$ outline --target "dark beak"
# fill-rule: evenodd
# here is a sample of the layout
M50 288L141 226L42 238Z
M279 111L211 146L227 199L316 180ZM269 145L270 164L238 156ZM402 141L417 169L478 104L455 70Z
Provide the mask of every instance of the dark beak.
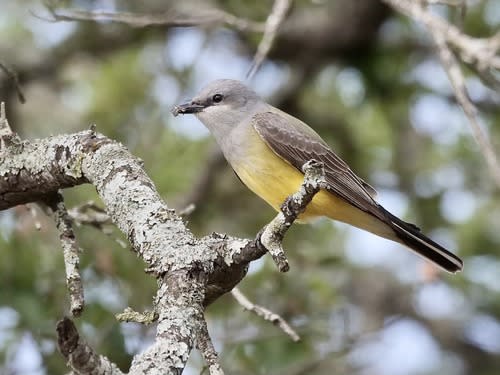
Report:
M176 116L180 114L191 114L201 112L205 107L206 106L197 103L191 102L187 103L186 103L175 106L172 108L171 113L175 116Z

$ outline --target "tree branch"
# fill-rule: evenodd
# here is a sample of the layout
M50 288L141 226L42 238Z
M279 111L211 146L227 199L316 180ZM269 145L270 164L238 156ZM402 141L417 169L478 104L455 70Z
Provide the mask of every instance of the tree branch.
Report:
M275 0L273 7L266 21L264 34L257 50L250 68L247 74L247 78L251 79L256 72L257 72L270 50L276 37L278 30L284 19L286 14L289 9L291 4L291 0Z
M4 143L5 139L10 138L15 135L12 130L7 119L6 114L5 106L5 102L1 101L3 102L0 102L0 137ZM3 142L0 146L0 151L2 151L6 146Z
M209 334L207 325L205 320L202 322L204 323L199 333L197 346L206 362L208 364L209 370L210 375L224 375L224 373L219 362L218 356L211 339Z
M158 325L155 339L152 345L143 352L134 357L130 370L130 374L181 374L198 337L204 326L203 305L205 287L207 280L207 274L204 266L188 254L184 261L179 262L178 269L168 272L161 280L159 289L154 303L158 314ZM185 248L183 250L190 253L193 247Z
M66 360L68 365L78 375L91 374L121 375L123 374L116 365L109 361L109 359L101 355L97 355L89 345L81 339L75 325L69 318L66 317L57 323L58 346L59 350Z
M477 112L476 108L469 98L464 77L457 59L448 46L455 47L464 62L469 62L475 65L479 72L485 72L489 70L500 70L500 56L498 52L500 48L500 31L488 39L477 39L464 34L456 27L440 17L432 14L417 1L401 0L383 0L402 13L425 25L436 43L441 61L451 83L457 100L469 121L475 139L485 159L491 175L498 187L500 187L500 163L489 139L479 123Z
M79 249L73 229L71 220L66 209L62 195L58 191L48 197L43 201L51 208L62 245L66 275L66 280L68 292L70 299L70 310L73 316L79 316L83 310L84 306L84 300L83 287L81 277L79 270Z
M300 341L300 336L296 332L282 317L266 308L262 306L253 303L240 291L238 287L235 287L231 292L232 295L241 306L245 309L253 312L258 316L276 325L281 329L295 342Z
M278 214L265 228L261 236L262 245L268 250L281 272L288 272L289 266L282 245L283 237L296 219L306 208L320 188L326 186L324 167L322 163L312 160L303 165L304 180L298 192L287 198Z
M444 39L446 43L456 48L465 62L471 62L477 65L480 71L488 69L500 69L500 55L498 55L500 48L500 32L489 38L474 38L461 32L460 29L438 16L433 14L423 7L420 1L402 0L382 0L403 14L423 24L435 34Z
M249 262L265 254L266 247L272 250L273 258L284 256L280 242L290 226L320 188L324 174L322 165L312 161L305 165L305 179L300 191L288 198L277 217L264 229L262 241L233 238L225 235L214 235L198 239L188 230L182 220L162 201L153 184L142 168L141 162L133 156L120 144L92 130L38 140L6 143L3 151L7 157L0 159L0 209L6 209L15 205L44 199L62 188L88 182L95 186L111 219L127 236L134 250L148 265L147 271L159 278L159 287L154 303L158 324L155 342L145 351L134 358L130 373L145 374L152 373L181 374L190 352L205 329L204 308L224 293L228 292L245 276ZM55 200L52 206L56 210L59 229L64 233L66 250L74 251L76 247L68 231L67 214L62 208L61 201ZM214 374L220 373L209 345L206 341L201 343ZM68 267L77 268L74 259L70 259Z
M49 9L54 21L87 21L102 22L104 21L125 24L132 27L163 26L180 27L197 26L219 24L225 24L241 31L248 31L261 32L265 29L263 24L237 17L220 9L213 8L193 7L186 9L173 8L161 14L146 14L122 12L93 11L89 11L77 9Z
M457 100L469 121L474 137L485 159L491 175L496 183L500 188L500 166L492 144L482 128L479 122L477 110L469 97L465 83L465 81L458 62L442 37L438 34L432 33L439 52L439 57L451 83Z

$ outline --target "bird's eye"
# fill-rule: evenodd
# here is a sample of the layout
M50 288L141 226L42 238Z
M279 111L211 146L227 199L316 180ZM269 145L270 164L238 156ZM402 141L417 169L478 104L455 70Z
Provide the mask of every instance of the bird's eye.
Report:
M219 94L215 94L212 98L212 101L215 103L220 103L223 99L223 95Z

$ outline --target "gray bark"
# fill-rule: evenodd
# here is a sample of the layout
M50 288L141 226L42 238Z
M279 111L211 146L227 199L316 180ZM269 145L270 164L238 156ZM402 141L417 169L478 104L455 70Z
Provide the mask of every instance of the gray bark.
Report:
M200 239L194 237L174 211L170 209L157 192L153 183L143 170L140 160L129 153L124 146L92 131L77 133L30 141L21 141L15 136L3 137L0 162L0 209L6 209L19 204L43 200L58 190L89 182L95 186L112 220L127 237L137 255L147 263L147 270L159 279L159 287L155 302L155 310L159 316L156 340L149 349L135 357L129 373L148 373L180 374L204 324L203 313L205 306L233 288L245 275L248 262L263 255L265 251L257 245L257 241L238 239L223 235L214 235ZM90 372L69 361L76 373L106 373L105 369L96 369Z
M158 321L156 339L148 349L134 357L130 370L130 374L181 374L192 349L198 347L209 364L211 374L223 374L207 333L204 312L205 307L223 294L232 290L245 276L249 262L264 255L267 248L272 250L273 258L287 262L281 243L286 231L319 190L325 178L322 163L312 162L305 164L305 180L300 190L284 202L282 212L252 240L235 238L226 235L216 234L197 239L186 227L183 221L160 197L153 183L143 170L141 161L120 144L91 130L73 134L21 142L17 136L11 134L0 136L0 209L6 209L16 205L40 200L49 203L58 213L55 217L59 227L63 229L61 238L71 239L65 247L74 248L72 230L65 223L64 204L54 204L54 195L61 189L84 183L93 183L111 219L127 237L137 255L148 265L146 271L157 278L159 287L154 302L154 316ZM117 374L122 373L107 358L98 355L80 338L76 329L69 319L65 318L58 325L59 347L74 372L80 374ZM71 257L65 257L72 261L66 266L76 270L78 262ZM81 294L76 292L74 300L79 301ZM135 314L123 313L129 317Z

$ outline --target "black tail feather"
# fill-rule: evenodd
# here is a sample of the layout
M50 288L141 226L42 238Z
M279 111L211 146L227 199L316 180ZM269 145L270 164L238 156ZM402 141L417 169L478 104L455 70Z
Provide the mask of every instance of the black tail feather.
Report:
M455 273L463 269L463 263L461 259L421 233L418 227L412 224L407 223L386 211L388 220L391 227L401 242L418 254L429 260L445 270L452 273Z

